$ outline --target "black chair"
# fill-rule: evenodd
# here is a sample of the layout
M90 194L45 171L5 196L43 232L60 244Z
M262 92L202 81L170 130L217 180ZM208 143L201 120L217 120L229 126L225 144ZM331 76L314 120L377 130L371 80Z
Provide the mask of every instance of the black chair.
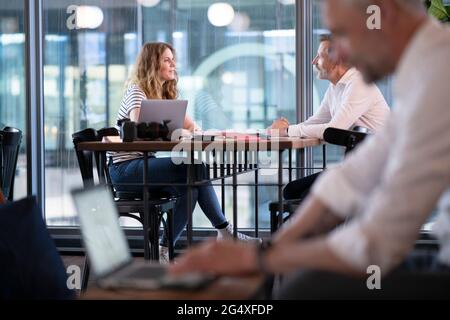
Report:
M111 188L120 217L128 217L136 220L143 224L144 218L144 206L142 193L122 192L117 192L114 188L109 173L106 156L105 152L97 152L85 150L78 150L77 145L82 142L90 142L101 141L104 136L118 136L118 131L114 128L105 128L98 131L88 128L73 134L72 137L84 187L88 187L94 185L94 162L95 160L97 171L97 176L100 183L107 183ZM150 194L148 203L150 210L149 214L157 214L157 224L154 229L143 230L149 234L150 243L144 243L144 250L155 246L159 247L159 227L162 222L169 245L169 259L173 260L174 256L173 233L173 219L175 203L177 199L171 195L166 193ZM86 289L89 276L89 267L88 262L86 259L83 273L82 290ZM167 218L163 219L165 213Z
M335 128L327 128L324 132L324 141L331 144L345 147L345 153L346 155L350 152L370 134L369 130L363 127L356 127L351 130L347 130Z
M324 132L323 140L328 143L331 144L345 147L345 156L349 153L370 134L369 130L363 127L353 127L353 130L347 130L335 128L327 128ZM304 197L297 199L283 201L283 213L279 214L279 201L269 203L271 233L276 232L283 222L287 220L293 212L294 213L300 204L304 199Z
M134 192L122 191L115 190L109 172L106 154L103 152L94 152L94 156L96 160L98 176L101 183L107 183L111 188L120 216L132 218L143 224L144 205L143 202L143 194ZM157 230L149 230L150 236L158 238L159 232L159 226L162 222L164 231L169 243L169 257L172 261L174 257L173 234L173 224L174 206L178 198L167 192L151 192L149 199L149 206L152 214L157 214ZM97 131L97 141L102 141L103 137L108 136L119 136L118 130L113 127L101 129ZM136 212L139 216L132 214ZM165 213L166 219L163 218Z
M18 155L21 142L22 138L22 134L21 130L14 128L10 127L6 127L0 130L0 188L7 199L11 201L13 199L14 189L14 183L16 172Z

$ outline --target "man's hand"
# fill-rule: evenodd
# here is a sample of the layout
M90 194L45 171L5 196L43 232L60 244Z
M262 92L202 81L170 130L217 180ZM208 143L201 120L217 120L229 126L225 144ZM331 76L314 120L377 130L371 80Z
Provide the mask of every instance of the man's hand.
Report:
M288 130L289 124L288 120L282 117L282 118L275 120L269 128L269 130L272 135L283 136L287 136L288 134Z
M169 273L176 275L193 272L203 272L212 273L218 275L230 275L237 276L252 273L257 271L256 248L252 245L247 245L229 241L220 241L212 240L191 249L173 264L169 266Z
M289 123L287 119L282 117L281 118L274 121L273 122L270 128L273 129L285 129L289 127Z

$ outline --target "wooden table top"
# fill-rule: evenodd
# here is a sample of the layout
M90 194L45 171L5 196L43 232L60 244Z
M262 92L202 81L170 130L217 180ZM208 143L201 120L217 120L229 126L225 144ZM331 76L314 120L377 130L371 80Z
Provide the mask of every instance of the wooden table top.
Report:
M321 145L322 141L318 139L286 138L273 138L269 140L264 139L252 140L245 140L227 139L212 141L194 141L190 140L176 141L145 141L123 142L82 142L78 144L78 150L104 151L145 151L149 152L164 151L188 151L192 150L197 151L213 150L238 151L266 151L270 150L275 151L293 149L301 149L309 147Z
M227 277L220 278L205 288L200 290L133 290L129 289L111 290L103 289L96 287L89 288L80 298L84 300L243 300L251 298L263 284L263 277L259 275L253 275L251 276L235 278Z

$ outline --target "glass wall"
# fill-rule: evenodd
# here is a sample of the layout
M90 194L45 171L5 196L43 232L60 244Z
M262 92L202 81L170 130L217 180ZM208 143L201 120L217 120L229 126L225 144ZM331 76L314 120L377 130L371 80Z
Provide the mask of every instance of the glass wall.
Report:
M177 1L173 0L108 0L84 1L77 3L84 8L76 10L77 1L59 0L48 0L44 2L45 16L44 73L46 214L48 225L72 225L76 223L69 193L71 189L81 185L81 179L73 151L71 133L87 127L97 128L114 125L127 76L140 48L141 41L165 41L173 44L177 51L180 97L189 100L189 114L205 129L228 129L265 128L278 116L287 117L292 123L296 120L295 67L295 1L264 0L228 1L222 7L209 0ZM243 187L239 191L239 227L254 225L253 213L254 196L251 188ZM274 197L275 191L267 187L260 187L261 210L267 213L267 202ZM198 211L194 222L195 226L211 226ZM227 215L231 213L231 190L227 194ZM239 177L242 183L253 181L253 175ZM268 226L268 214L261 214L262 224ZM266 178L273 182L276 176Z
M129 69L135 58L140 43L137 36L137 1L104 0L100 1L78 1L46 0L44 4L44 66L45 170L46 217L48 225L72 225L77 223L70 196L70 190L83 184L73 150L71 134L88 127L99 129L106 126L114 125L117 110Z
M20 198L26 196L27 188L26 145L25 137L26 133L26 112L25 101L26 97L25 84L25 45L24 22L24 5L23 1L2 1L0 4L0 103L0 130L5 126L15 127L23 131L23 139L21 144L16 173L14 189L14 198Z
M87 127L99 128L115 124L125 82L143 41L164 41L172 43L178 52L177 60L181 98L189 100L189 114L205 129L251 129L265 128L277 117L284 116L293 124L296 120L296 63L305 63L296 59L295 35L301 31L296 29L295 0L230 0L220 5L214 0L40 0L44 7L43 63L44 88L45 202L47 224L55 226L72 226L77 224L70 196L70 190L83 184L73 150L71 134ZM0 126L12 126L21 129L26 137L24 1L1 1L0 7ZM252 188L239 187L239 227L252 227L255 222L253 218L255 195ZM15 183L15 198L22 198L27 192L26 141L24 137L21 145ZM327 32L320 19L319 0L312 0L312 57L317 52L320 34ZM260 226L268 227L267 203L276 199L276 187L260 186L259 191ZM309 76L313 78L312 97L312 109L316 111L329 84L316 78L313 71ZM392 78L378 84L389 105L393 106L392 91ZM342 160L342 149L328 147L328 161L333 162ZM195 227L211 225L198 210L194 221ZM322 163L321 148L315 148L313 155L314 167L320 167ZM231 218L231 190L226 189L226 215ZM277 175L261 175L260 183L274 183ZM239 177L241 183L253 183L253 174ZM133 226L132 221L123 221L125 225ZM220 188L216 191L220 199Z

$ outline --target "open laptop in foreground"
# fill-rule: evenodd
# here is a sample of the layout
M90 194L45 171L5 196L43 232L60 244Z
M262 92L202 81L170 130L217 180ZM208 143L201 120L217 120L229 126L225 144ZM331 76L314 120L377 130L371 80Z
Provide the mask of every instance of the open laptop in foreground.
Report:
M141 261L133 261L124 232L119 225L118 212L109 189L103 186L98 186L90 188L72 191L73 200L79 217L83 241L95 277L100 287L113 288L158 289L168 288L185 289L195 289L200 288L208 284L213 280L213 276L202 274L192 274L175 278L167 274L165 265Z

